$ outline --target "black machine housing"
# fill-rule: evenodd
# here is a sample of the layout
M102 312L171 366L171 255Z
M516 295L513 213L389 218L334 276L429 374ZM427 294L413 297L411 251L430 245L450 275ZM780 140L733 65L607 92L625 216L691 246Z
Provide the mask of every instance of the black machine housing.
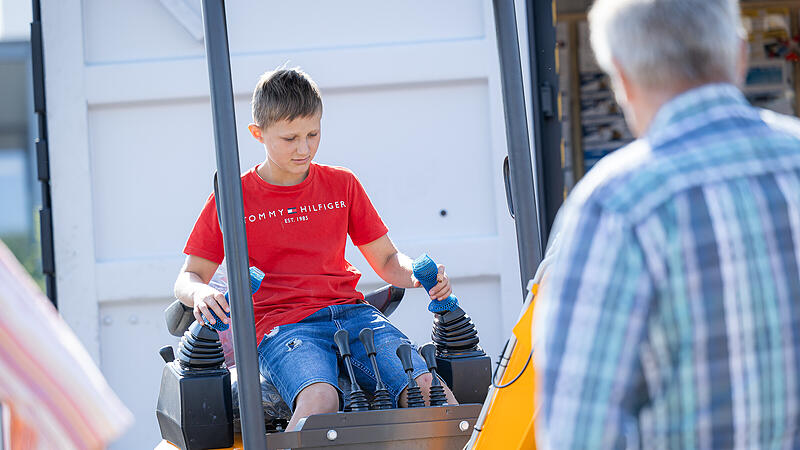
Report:
M185 333L179 345L178 359L170 360L172 356L171 347L167 347L170 351L160 352L167 363L163 369L156 413L162 437L182 449L187 450L198 450L211 448L230 447L234 441L232 398L230 373L224 365L224 358L217 332L211 328L194 322Z

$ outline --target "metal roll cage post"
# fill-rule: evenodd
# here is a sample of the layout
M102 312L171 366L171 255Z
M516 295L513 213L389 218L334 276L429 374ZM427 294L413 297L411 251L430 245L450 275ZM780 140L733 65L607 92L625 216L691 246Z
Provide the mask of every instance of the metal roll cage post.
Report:
M219 178L219 204L231 302L231 321L238 375L243 444L246 449L266 448L266 437L260 391L255 338L254 314L249 299L248 258L243 207L238 148L224 0L202 0L202 8L213 117L216 158ZM493 0L501 75L508 150L508 170L509 208L515 221L523 292L542 258L543 246L547 236L539 219L543 197L544 179L541 161L542 157L541 138L537 138L536 165L532 164L514 5L513 0ZM547 101L552 107L552 87L533 76L534 122L538 132L541 117L552 118L552 112L548 116ZM536 74L538 64L535 56L540 49L534 30L530 30L532 73ZM529 27L533 26L530 14L546 9L536 4L546 4L552 15L551 3L528 0ZM535 168L539 186L534 185L534 174Z
M249 265L244 217L237 136L224 0L202 0L202 11L213 117L216 158L219 180L219 204L231 303L231 323L235 356L236 354L243 444L246 449L266 449L266 436L262 405L257 352L254 344L256 337L252 305L250 300Z

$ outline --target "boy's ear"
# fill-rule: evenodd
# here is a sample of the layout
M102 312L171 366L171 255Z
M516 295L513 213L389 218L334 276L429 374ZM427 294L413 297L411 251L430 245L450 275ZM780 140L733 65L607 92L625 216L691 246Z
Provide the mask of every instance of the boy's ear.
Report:
M263 144L263 142L264 144L262 131L260 127L253 123L252 123L248 125L248 129L253 137L258 141Z

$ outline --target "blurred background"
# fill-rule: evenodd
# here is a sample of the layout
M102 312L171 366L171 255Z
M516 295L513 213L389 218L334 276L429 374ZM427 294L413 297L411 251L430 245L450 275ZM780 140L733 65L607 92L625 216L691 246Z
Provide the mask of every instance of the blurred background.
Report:
M178 342L165 329L162 310L172 301L172 285L183 260L182 249L194 221L210 191L215 165L200 0L0 0L0 235L54 302L137 419L135 426L112 448L140 450L160 440L154 410L162 365L157 348ZM488 0L399 1L395 2L306 0L289 2L240 0L227 3L228 25L242 172L264 159L264 149L247 135L250 93L260 74L283 64L302 66L321 86L325 108L318 162L347 166L358 174L401 250L414 257L425 251L447 267L463 308L474 318L484 349L496 360L523 304L514 225L508 213L501 173L506 146L492 6ZM557 0L557 43L562 145L544 149L561 159L560 188L565 194L602 157L632 140L606 78L595 64L588 43L586 16L589 0ZM800 3L795 0L742 2L752 61L745 92L754 103L789 115L799 112ZM431 321L424 292L411 290L391 319L419 343L429 340ZM516 0L524 82L530 93L528 13L535 0ZM346 257L365 273L358 288L365 292L383 285L351 244ZM42 33L31 45L30 21L40 22ZM34 82L43 69L38 101L34 101ZM32 49L42 49L43 65Z
M38 210L40 203L40 190L36 175L36 165L34 145L36 135L36 120L33 109L33 96L30 49L30 25L32 14L31 2L23 0L0 0L0 237L14 253L44 290L44 283L41 268L41 255L39 245Z

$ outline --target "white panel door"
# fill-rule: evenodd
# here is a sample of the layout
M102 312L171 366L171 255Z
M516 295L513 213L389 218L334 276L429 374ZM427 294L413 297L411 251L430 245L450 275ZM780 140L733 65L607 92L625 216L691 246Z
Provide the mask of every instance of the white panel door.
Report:
M495 360L518 315L522 300L514 227L506 208L500 164L506 153L501 93L491 2L476 0L374 2L365 0L268 2L242 0L228 3L228 24L242 171L264 159L264 150L247 133L250 93L260 74L283 64L298 65L311 74L321 87L325 106L319 162L348 166L360 177L399 248L413 258L425 251L447 267L461 305L475 319L483 347ZM154 412L162 365L157 348L177 342L164 329L162 311L171 300L172 284L182 262L184 242L210 190L215 165L207 73L198 0L42 0L58 291L60 310L98 362L114 388L138 419L135 425L113 448L142 449L160 440ZM425 293L414 289L391 319L418 343L429 341L432 318ZM351 245L346 256L364 272L359 288L367 292L383 284Z

